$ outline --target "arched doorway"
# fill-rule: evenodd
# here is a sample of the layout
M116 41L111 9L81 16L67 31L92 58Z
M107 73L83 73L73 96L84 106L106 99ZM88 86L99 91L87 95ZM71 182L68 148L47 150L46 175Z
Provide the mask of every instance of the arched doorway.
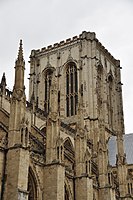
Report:
M35 178L33 173L31 169L32 168L29 168L28 183L28 192L29 190L28 200L37 200L37 186Z

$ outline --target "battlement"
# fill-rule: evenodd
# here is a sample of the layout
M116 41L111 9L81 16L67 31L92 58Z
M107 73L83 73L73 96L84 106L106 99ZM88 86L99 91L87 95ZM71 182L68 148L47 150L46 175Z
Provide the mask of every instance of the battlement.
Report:
M46 47L40 48L42 49L32 50L31 53L31 57L33 56L37 56L42 54L49 53L53 50L58 50L58 49L66 46L69 45L80 42L80 41L85 40L95 41L97 45L97 47L103 51L108 57L119 66L119 64L118 60L115 59L111 54L101 43L96 37L96 36L95 32L89 32L83 31L80 35L72 37L73 38L69 38L65 40L63 40L57 43L52 44L54 45L49 45Z
M80 36L75 36L71 38L69 38L65 40L61 41L58 43L54 43L53 45L49 45L46 47L41 48L41 49L33 50L31 50L35 52L35 54L46 52L53 49L59 48L65 45L70 44L74 42L77 42L83 39L92 40L96 39L95 38L95 33L93 32L89 32L83 31L82 34L78 35Z

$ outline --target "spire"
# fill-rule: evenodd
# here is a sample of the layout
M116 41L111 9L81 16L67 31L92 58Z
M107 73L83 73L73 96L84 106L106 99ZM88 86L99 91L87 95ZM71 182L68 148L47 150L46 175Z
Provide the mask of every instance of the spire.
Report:
M6 79L5 74L4 72L1 80L1 86L6 86Z
M6 79L5 74L4 72L3 74L0 85L2 93L5 94L6 84L7 86L6 82Z
M23 54L22 40L20 40L19 48L17 61L24 61Z
M18 66L23 65L24 68L25 62L23 56L23 49L22 45L23 47L22 40L20 40L18 54L18 56L16 60L16 64L15 62L16 66L14 67Z
M22 40L20 40L18 55L17 59L15 63L15 77L14 90L14 94L17 94L17 98L19 96L19 97L21 96L22 97L24 93L25 88L24 85L24 78L25 62L23 56ZM17 92L20 91L22 92ZM18 95L20 94L20 96Z

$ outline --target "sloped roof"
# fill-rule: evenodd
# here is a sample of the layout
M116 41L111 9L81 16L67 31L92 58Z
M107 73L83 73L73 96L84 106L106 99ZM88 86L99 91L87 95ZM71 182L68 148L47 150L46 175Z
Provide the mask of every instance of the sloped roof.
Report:
M124 137L124 147L126 155L127 164L133 164L133 134L125 134ZM112 136L109 141L108 145L109 155L109 161L110 165L115 166L116 164L116 159L117 149L116 136Z

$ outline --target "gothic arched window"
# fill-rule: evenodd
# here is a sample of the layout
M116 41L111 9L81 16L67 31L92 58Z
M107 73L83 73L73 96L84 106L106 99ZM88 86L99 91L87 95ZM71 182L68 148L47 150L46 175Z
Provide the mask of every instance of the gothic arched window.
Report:
M110 74L108 77L108 92L109 90L108 95L108 100L109 114L109 123L112 127L113 123L113 78Z
M103 69L102 65L98 65L97 70L97 93L98 101L99 115L100 113L102 109L101 110L102 106L103 92Z
M28 196L28 200L37 200L37 185L35 179L35 178L31 169L29 168L28 183L28 189L29 195Z
M49 112L50 98L50 91L52 76L52 70L48 70L45 74L44 81L45 88L44 89L44 109L48 114Z
M77 114L77 110L78 96L78 82L77 73L77 69L76 65L72 62L70 62L67 67L66 70L66 113L67 117L72 116Z

